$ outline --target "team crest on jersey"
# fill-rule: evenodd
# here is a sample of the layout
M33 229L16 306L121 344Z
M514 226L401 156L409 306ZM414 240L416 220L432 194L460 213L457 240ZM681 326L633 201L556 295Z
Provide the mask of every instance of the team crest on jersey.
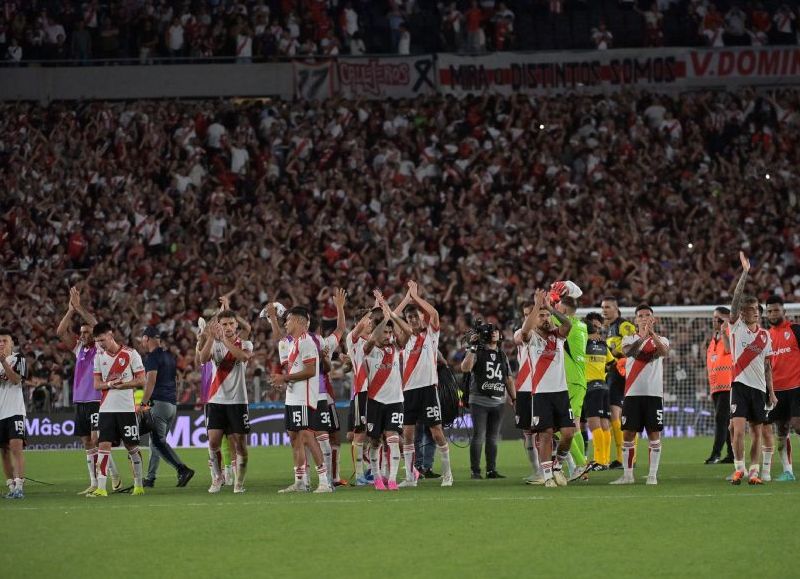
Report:
M538 416L534 416L532 420L532 424L535 426L537 426L539 422L539 418Z
M735 413L737 408L737 404L731 404L730 407L731 413Z
M497 356L493 353L491 353L490 356L491 356L491 360L494 361L496 357Z
M789 333L791 332L787 331L784 334L784 339L788 340L789 339L791 334Z

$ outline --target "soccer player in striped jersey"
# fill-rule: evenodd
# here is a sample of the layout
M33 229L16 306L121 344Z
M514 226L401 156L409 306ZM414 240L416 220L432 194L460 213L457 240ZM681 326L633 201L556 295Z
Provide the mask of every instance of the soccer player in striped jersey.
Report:
M622 421L623 435L623 476L609 484L634 484L635 436L644 429L647 433L649 441L649 473L647 479L647 485L656 485L661 455L661 432L663 428L663 358L669 354L669 340L658 335L655 331L656 319L652 308L647 304L640 304L635 311L635 323L638 333L623 338L622 349L626 359L626 367Z
M112 447L121 440L127 450L133 473L134 481L133 495L144 495L142 476L142 458L139 446L139 431L134 399L134 389L143 388L145 383L145 372L142 360L138 352L131 348L120 344L115 340L111 325L106 322L100 322L93 327L93 338L99 349L95 355L93 367L94 386L102 395L99 411L99 421L97 487L95 491L85 496L94 498L107 496L107 487L108 466Z
M319 393L319 351L313 340L308 334L310 316L307 309L295 306L287 312L285 327L287 336L292 338L287 361L281 372L272 374L273 387L286 392L285 409L285 426L289 433L293 451L295 483L278 492L285 493L306 491L305 472L307 463L306 448L310 450L317 467L319 486L314 492L319 493L333 492L328 480L327 469L320 449L311 426L313 417L312 413L316 411Z
M517 357L519 368L515 381L516 398L515 403L515 421L517 428L522 429L524 447L533 472L524 481L529 484L544 484L544 479L541 469L537 447L536 435L532 429L532 371L529 347L522 339L522 329L514 331L514 340L517 350ZM527 319L533 309L533 304L523 306L523 319Z
M338 349L340 340L346 331L344 307L346 299L346 291L338 287L334 291L333 301L337 312L337 327L330 336L325 337L310 331L309 335L317 348L319 357L319 389L316 409L311 416L311 426L323 457L329 478L329 485L334 486L333 471L333 449L330 436L335 420L338 426L338 419L334 417L336 410L328 374L330 367L328 356Z
M544 290L536 289L534 303L521 329L522 342L528 346L532 372L532 428L537 434L540 458L545 487L565 486L567 482L561 467L567 460L575 430L574 419L570 405L566 379L564 356L564 343L572 327L570 319L552 307L549 295ZM554 434L556 430L560 433L555 459L551 459ZM556 328L550 318L555 318L561 325Z
M0 441L9 489L6 499L24 499L25 463L24 459L25 423L26 412L23 391L24 381L27 377L27 366L24 356L18 352L14 352L14 342L11 330L0 327ZM11 461L9 466L5 461Z
M367 377L368 372L363 349L366 342L375 326L375 321L383 317L380 307L376 307L366 313L346 336L346 350L353 369L353 384L351 390L351 399L348 417L348 439L352 441L353 449L353 456L355 463L356 486L365 486L373 482L364 473L364 444L366 440Z
M400 461L400 435L403 429L403 378L401 370L401 356L411 334L411 328L388 307L381 293L376 290L375 295L384 316L376 326L364 345L364 353L368 371L367 433L370 439L370 461L374 477L375 490L399 490L396 480ZM379 461L381 442L384 437L389 450L389 475L386 481L380 476Z
M406 473L406 479L399 485L412 487L417 485L418 474L414 468L415 442L415 431L417 422L422 421L428 425L441 458L442 472L442 486L448 487L454 484L450 462L449 446L442 427L442 415L438 392L437 356L440 331L438 311L430 303L420 296L418 284L413 280L408 282L408 291L406 297L394 313L399 315L406 307L405 318L412 333L404 349L403 386L404 401L403 408L403 432L404 444L403 451ZM410 307L406 306L407 302L414 302Z
M225 309L217 315L217 319L207 324L205 342L199 353L201 363L210 361L214 364L208 402L205 408L209 453L213 475L209 493L218 493L224 482L222 468L221 444L224 436L228 436L232 444L236 459L234 474L234 494L245 493L244 484L246 475L248 455L246 437L250 430L246 381L246 365L253 355L253 346L251 342L240 338L237 333L238 325L235 312Z
M773 388L771 366L768 359L772 352L770 333L759 326L761 306L755 296L746 296L744 292L750 269L750 263L744 253L739 252L743 271L734 291L730 317L730 340L734 368L730 402L732 439L735 471L731 480L732 485L740 485L745 476L744 443L746 425L750 423L752 436L750 457L751 465L748 478L751 485L763 484L760 477L761 445L761 426L767 422L768 408L774 407L777 401Z
M101 394L94 388L93 367L97 350L92 332L97 322L95 316L86 310L81 303L80 291L74 286L70 291L68 310L58 325L56 333L64 345L72 351L76 358L73 383L73 401L76 407L75 426L75 434L80 438L86 453L86 460L90 483L88 488L77 494L84 495L94 492L97 488L97 475L99 412ZM112 455L108 455L108 469L112 478L112 490L120 490L122 483ZM80 333L77 337L71 330L72 319L76 313L81 317Z

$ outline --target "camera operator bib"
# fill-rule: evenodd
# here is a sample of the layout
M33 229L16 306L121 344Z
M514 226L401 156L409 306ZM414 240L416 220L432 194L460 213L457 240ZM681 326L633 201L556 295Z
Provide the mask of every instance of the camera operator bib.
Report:
M505 399L506 381L510 374L508 362L505 353L499 350L492 350L480 348L476 353L476 361L471 372L472 376L473 394L500 400Z

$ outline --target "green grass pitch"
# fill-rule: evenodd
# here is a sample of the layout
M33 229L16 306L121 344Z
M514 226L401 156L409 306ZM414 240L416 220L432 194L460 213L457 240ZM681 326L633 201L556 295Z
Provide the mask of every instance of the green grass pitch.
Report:
M508 479L468 481L468 451L453 447L455 487L441 489L436 481L423 481L418 488L383 494L368 488L344 488L331 495L278 495L275 491L291 482L290 450L277 448L251 450L247 494L234 496L230 488L215 496L207 494L209 479L204 450L178 451L199 473L186 489L174 488L174 471L162 462L157 486L142 497L115 495L94 501L74 494L87 485L83 455L75 452L28 452L28 475L56 486L27 483L25 501L0 501L0 576L33 578L180 577L395 578L520 578L547 576L628 577L729 577L751 572L760 577L785 577L797 574L795 525L800 518L800 483L772 483L759 487L733 487L724 481L729 465L704 466L710 445L709 439L665 440L659 487L644 486L647 449L641 442L638 485L617 487L606 484L621 472L592 474L591 481L553 490L521 484L527 472L521 443L503 442L497 467ZM126 481L131 481L123 451L114 452ZM349 449L343 446L343 471L350 472Z

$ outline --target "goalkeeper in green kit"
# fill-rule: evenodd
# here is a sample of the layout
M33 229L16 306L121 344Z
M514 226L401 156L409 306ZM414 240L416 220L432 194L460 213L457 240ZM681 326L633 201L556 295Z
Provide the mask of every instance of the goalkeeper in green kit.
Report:
M587 388L585 372L585 364L586 346L588 339L588 330L586 324L576 316L578 300L582 294L582 290L571 281L557 281L552 284L550 290L550 296L557 310L567 316L573 324L564 345L565 355L565 367L570 404L576 428L576 434L573 438L568 463L570 470L570 480L575 480L584 474L586 463L584 438L580 435L580 419ZM557 320L553 320L557 326Z

